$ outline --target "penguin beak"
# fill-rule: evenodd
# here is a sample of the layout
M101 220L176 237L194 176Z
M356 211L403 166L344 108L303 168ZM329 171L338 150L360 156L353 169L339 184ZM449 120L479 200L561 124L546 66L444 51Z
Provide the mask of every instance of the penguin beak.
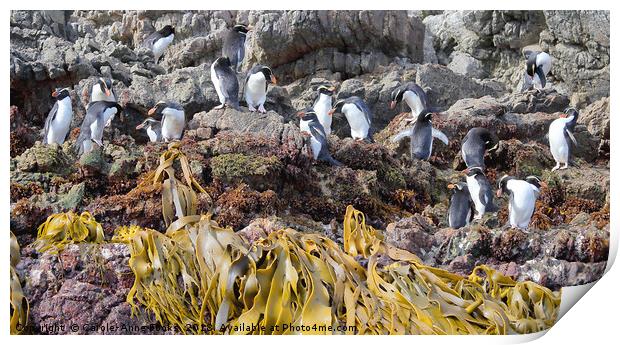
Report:
M447 188L451 190L457 187L453 184L449 184L448 183Z
M391 110L395 108L396 106L396 101L391 101L389 104L389 109Z
M136 130L140 130L140 129L144 128L145 124L143 123L141 124L137 126L136 125Z
M277 84L277 78L273 75L271 75L271 81L274 85Z
M333 92L337 89L336 88L335 86L330 86L332 87L328 88L328 91Z
M111 94L110 90L107 88L106 87L105 92L105 93L108 98Z
M498 189L496 192L496 197L499 198L501 197L503 193L502 190L503 189Z
M566 118L569 116L566 114L562 114L561 113L560 118Z
M302 118L305 114L305 112L304 111L300 111L295 114L300 118Z
M53 91L51 95L53 96L51 97L57 97L58 95L57 91Z
M548 184L546 182L542 181L540 183L541 187L548 188Z
M156 107L151 108L148 112L149 117L150 116L154 115L155 111L156 111Z
M328 111L328 115L333 116L334 112L335 114L335 109L332 109Z
M469 169L467 168L463 170L462 169L461 174L466 175L469 173Z

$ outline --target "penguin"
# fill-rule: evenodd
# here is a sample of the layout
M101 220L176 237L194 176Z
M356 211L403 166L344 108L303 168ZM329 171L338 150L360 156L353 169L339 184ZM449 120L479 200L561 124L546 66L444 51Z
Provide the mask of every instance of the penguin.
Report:
M227 31L224 37L222 51L222 56L229 58L231 67L235 72L239 73L245 54L245 45L247 34L250 30L248 26L241 24L237 24L232 29Z
M56 89L51 95L57 99L45 122L43 133L44 143L50 145L55 143L59 145L63 144L70 129L70 126L73 118L72 103L69 92L69 89L65 88L61 89Z
M277 84L277 79L269 67L261 65L254 65L247 75L244 90L244 96L250 111L255 112L257 107L260 113L266 113L264 106L267 95L268 84Z
M448 187L452 192L450 199L450 203L448 213L448 223L451 228L456 229L469 225L472 219L472 208L470 196L467 183L463 182L459 182L455 184L449 184Z
M172 102L165 102L161 101L148 111L148 116L161 115L161 136L164 141L167 142L181 139L185 126L185 115L183 107L179 104Z
M443 142L446 146L450 143L446 135L438 129L433 128L431 120L433 113L427 110L420 113L412 127L401 132L392 138L392 142L398 142L407 137L410 137L410 150L412 159L416 158L422 160L428 160L432 153L433 140L436 138Z
M308 107L297 113L298 117L307 124L307 129L301 129L303 135L310 136L310 142L314 160L324 161L334 166L341 166L342 163L334 159L330 154L326 135L324 129L320 123L315 112L311 107Z
M162 139L161 126L161 122L156 120L152 118L146 118L141 124L136 127L136 130L145 129L149 138L150 142L160 142Z
M474 219L481 219L484 214L488 212L492 213L497 211L497 207L494 203L493 198L493 190L481 167L474 167L466 170L466 179L471 200L472 200L475 208L476 214L474 215Z
M524 88L529 88L528 85L532 85L536 88L541 89L545 88L546 84L546 77L550 70L551 70L552 62L551 56L547 52L525 51L526 65L526 70L524 76L525 81L524 84Z
M534 188L536 196L537 198L540 194L540 188L543 186L547 187L547 184L538 177L533 175L531 175L526 177L525 181L532 185Z
M111 79L107 78L100 77L97 82L93 85L90 99L90 103L101 101L116 102L116 97L114 93Z
M524 180L519 180L512 176L504 175L498 182L499 187L497 191L497 197L501 197L504 193L509 194L509 201L508 205L509 213L509 224L514 228L527 229L534 211L537 198L540 192L540 186L546 186L546 184L536 177L537 185ZM531 182L536 181L530 178Z
M238 94L239 92L239 84L235 73L231 68L231 64L229 58L225 57L219 57L211 66L211 78L219 98L221 104L213 109L221 109L227 105L237 110L240 110Z
M153 51L154 58L154 62L158 63L167 48L172 42L174 40L175 30L171 25L166 25L161 29L149 35L145 40L144 44Z
M398 103L404 100L411 110L412 120L415 121L420 113L421 112L429 108L429 102L426 94L422 88L413 82L410 82L402 86L397 87L391 94L391 100L389 104L389 109L394 109Z
M485 169L484 156L486 150L493 151L499 147L499 141L495 135L487 129L479 127L471 128L462 141L461 150L462 157L467 167L470 168L478 167L483 170Z
M115 115L122 113L122 107L115 102L101 101L97 101L90 103L80 129L80 133L77 139L74 147L77 148L78 154L86 154L92 150L92 142L94 142L103 148L103 135L104 127L108 127Z
M317 90L318 94L313 103L313 109L317 115L319 121L323 127L326 134L328 137L331 133L332 115L329 113L332 108L332 98L336 87L324 85L320 85Z
M367 140L373 142L371 128L372 118L372 114L370 110L361 98L356 96L354 96L341 100L337 101L333 107L327 114L332 116L335 112L344 114L351 128L351 137L357 140Z
M550 171L555 171L559 169L567 169L571 158L571 141L577 147L577 142L572 132L577 122L579 114L577 110L573 108L567 108L559 118L555 120L550 124L548 133L550 149L553 157L556 162L555 167Z

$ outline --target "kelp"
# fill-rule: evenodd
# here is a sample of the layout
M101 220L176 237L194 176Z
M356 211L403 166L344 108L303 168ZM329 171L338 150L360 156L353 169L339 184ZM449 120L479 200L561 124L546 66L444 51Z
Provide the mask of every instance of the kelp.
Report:
M49 216L46 221L39 226L37 233L37 239L34 244L35 248L40 252L48 251L52 253L57 253L66 247L67 244L84 242L97 243L103 243L104 239L104 235L102 227L89 212L82 212L79 216L71 211L66 213L60 213Z
M162 183L162 210L165 224L168 226L177 218L188 216L196 215L197 205L197 197L196 193L206 193L193 176L187 157L180 149L180 142L173 142L169 146L167 151L163 153L160 157L159 165L156 170L153 179L153 183ZM176 179L174 164L178 160L182 171L183 180Z
M15 266L20 262L20 249L16 238L12 232L10 234L10 316L10 334L18 334L22 333L26 326L28 321L29 309L29 304L23 293L19 277L16 271Z
M344 220L344 251L333 241L321 235L300 233L290 229L278 230L251 244L228 228L221 228L208 216L183 217L171 224L165 235L153 230L138 230L130 242L131 257L129 263L136 279L127 299L135 313L143 308L151 312L162 325L171 326L184 333L237 334L501 334L536 332L550 327L556 319L560 301L560 294L530 282L516 282L485 266L478 266L468 278L425 265L413 254L385 244L380 231L366 225L363 214L349 205Z
M116 228L112 237L111 242L116 243L122 243L129 244L134 235L143 229L142 227L135 225L128 226L121 226Z

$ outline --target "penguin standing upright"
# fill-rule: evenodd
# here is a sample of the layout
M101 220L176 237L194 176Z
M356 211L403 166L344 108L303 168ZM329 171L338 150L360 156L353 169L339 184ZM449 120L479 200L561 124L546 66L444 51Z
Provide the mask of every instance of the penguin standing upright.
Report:
M540 186L546 186L546 184L538 179L538 185L527 182L528 181L518 180L512 176L504 175L499 181L499 188L497 191L497 197L501 197L503 193L509 194L509 202L508 206L509 212L509 224L514 228L527 229L534 211L537 198L540 192Z
M277 79L269 67L261 65L255 65L248 73L245 81L244 94L248 107L251 112L255 112L257 107L260 113L266 113L264 106L267 96L268 84L277 84Z
M92 87L91 95L90 99L90 103L101 101L116 102L116 97L114 93L111 79L107 78L100 77L96 83Z
M318 94L313 104L313 108L318 117L319 121L323 127L327 136L331 134L332 115L329 113L332 108L332 98L336 87L324 85L320 85L317 90Z
M222 53L222 57L228 57L233 70L238 73L240 70L245 54L245 46L247 34L250 31L248 26L242 24L238 24L226 32L223 42Z
M165 102L161 101L148 111L148 116L161 115L161 135L164 141L167 142L181 139L185 125L185 115L183 107L180 104L172 102Z
M149 35L145 40L144 44L153 51L154 58L154 62L159 64L159 61L163 55L166 49L172 42L174 40L175 30L171 25L166 25L161 29Z
M147 118L140 124L136 128L136 130L145 129L149 138L150 142L160 142L162 139L161 126L161 122L156 120L152 118Z
M572 132L577 122L579 114L577 110L573 108L567 108L561 116L550 124L548 136L549 140L550 149L553 157L556 162L556 166L551 170L554 171L560 169L567 169L571 158L571 141L577 147L577 142Z
M470 196L467 184L463 182L459 182L456 184L449 184L448 187L452 192L448 213L448 223L451 228L456 229L469 225L472 219L472 208Z
M434 114L429 111L422 111L418 116L417 120L412 127L401 132L392 138L392 142L398 142L407 137L410 137L410 150L412 159L416 158L422 160L428 160L432 153L433 140L436 138L443 142L445 145L449 145L449 140L445 134L432 126L431 118Z
M498 148L499 142L496 136L487 129L479 127L476 127L469 130L462 142L461 151L462 157L468 169L469 168L479 167L485 170L484 155L486 150L492 151Z
M122 108L116 102L100 101L95 101L97 102L90 103L80 129L80 133L76 141L75 146L79 154L84 154L90 152L92 149L92 142L94 142L103 148L103 134L104 128L110 124L115 115L122 113Z
M69 89L65 88L55 90L51 95L57 99L45 122L43 133L44 133L44 142L49 145L56 143L59 145L63 144L70 129L71 122L73 118L72 103L69 92Z
M341 100L337 101L333 108L328 113L328 115L332 115L335 113L343 113L347 120L351 129L351 137L357 140L363 140L367 139L373 141L371 132L372 114L370 110L362 99L356 96L354 96Z
M546 85L546 77L550 70L551 70L552 62L551 56L547 52L525 51L526 65L526 70L524 76L524 81L523 86L524 90L529 88L530 84L531 85L538 89L543 89Z
M493 200L493 190L481 167L474 167L467 170L467 175L466 179L471 199L474 204L476 212L473 219L481 219L485 212L496 212L497 208Z
M239 103L239 84L235 73L231 68L231 64L229 58L225 57L219 57L211 66L211 78L219 98L221 105L214 108L217 109L221 109L227 105L237 110L240 110Z
M429 102L426 94L422 88L413 82L411 82L397 88L392 92L389 107L390 109L394 109L398 103L404 100L411 110L413 120L415 121L420 113L429 108Z
M307 132L304 127L300 129L305 136L310 136L310 142L314 160L324 161L335 166L340 166L343 164L331 157L327 141L327 136L314 111L311 107L307 107L307 108L297 113L298 117L307 125Z

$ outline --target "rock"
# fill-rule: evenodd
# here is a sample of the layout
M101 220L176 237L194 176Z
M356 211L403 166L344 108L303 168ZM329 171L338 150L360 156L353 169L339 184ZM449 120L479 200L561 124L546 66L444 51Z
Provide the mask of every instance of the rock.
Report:
M533 90L517 94L511 94L505 97L502 101L508 105L510 111L517 113L524 113L543 112L548 113L563 112L569 105L569 98L566 96L558 93L557 91L549 89L545 89L540 91Z
M80 156L79 163L81 170L84 174L88 176L105 175L108 169L108 165L104 158L103 149L95 144L93 144L93 149L89 152Z
M606 139L610 139L610 113L609 98L605 97L587 106L580 114L578 122L586 125L589 132L593 135L599 138Z
M579 262L571 262L549 258L531 260L520 266L515 278L520 281L532 281L552 289L558 289L559 287L581 285L598 280L603 274L606 266L605 262L590 264L586 264Z
M434 235L433 256L434 260L439 264L450 264L454 260L460 261L459 257L465 256L475 258L488 255L490 250L491 240L491 233L485 228L477 226L471 226L459 229L445 228L440 230Z
M27 150L20 156L16 158L16 166L18 170L25 172L34 172L49 173L61 175L68 174L71 170L71 159L66 155L61 146L55 145L44 145L40 144L34 146Z
M401 249L403 249L422 257L426 256L432 247L433 243L433 234L436 230L422 217L416 214L416 216L405 218L395 223L390 223L385 230L385 239L387 243Z
M223 154L212 159L210 164L212 175L220 179L229 183L236 183L243 182L249 185L256 190L263 191L269 189L275 189L279 186L273 183L279 181L278 177L282 168L282 164L276 156L263 157L255 155L231 154Z
M59 203L65 212L69 210L80 212L78 206L80 206L85 195L85 186L86 188L84 181L82 183L72 186L69 192L60 199Z
M458 74L464 75L472 78L476 78L481 79L485 77L486 73L481 62L467 54L460 52L453 52L451 57L451 61L447 67L454 72Z

